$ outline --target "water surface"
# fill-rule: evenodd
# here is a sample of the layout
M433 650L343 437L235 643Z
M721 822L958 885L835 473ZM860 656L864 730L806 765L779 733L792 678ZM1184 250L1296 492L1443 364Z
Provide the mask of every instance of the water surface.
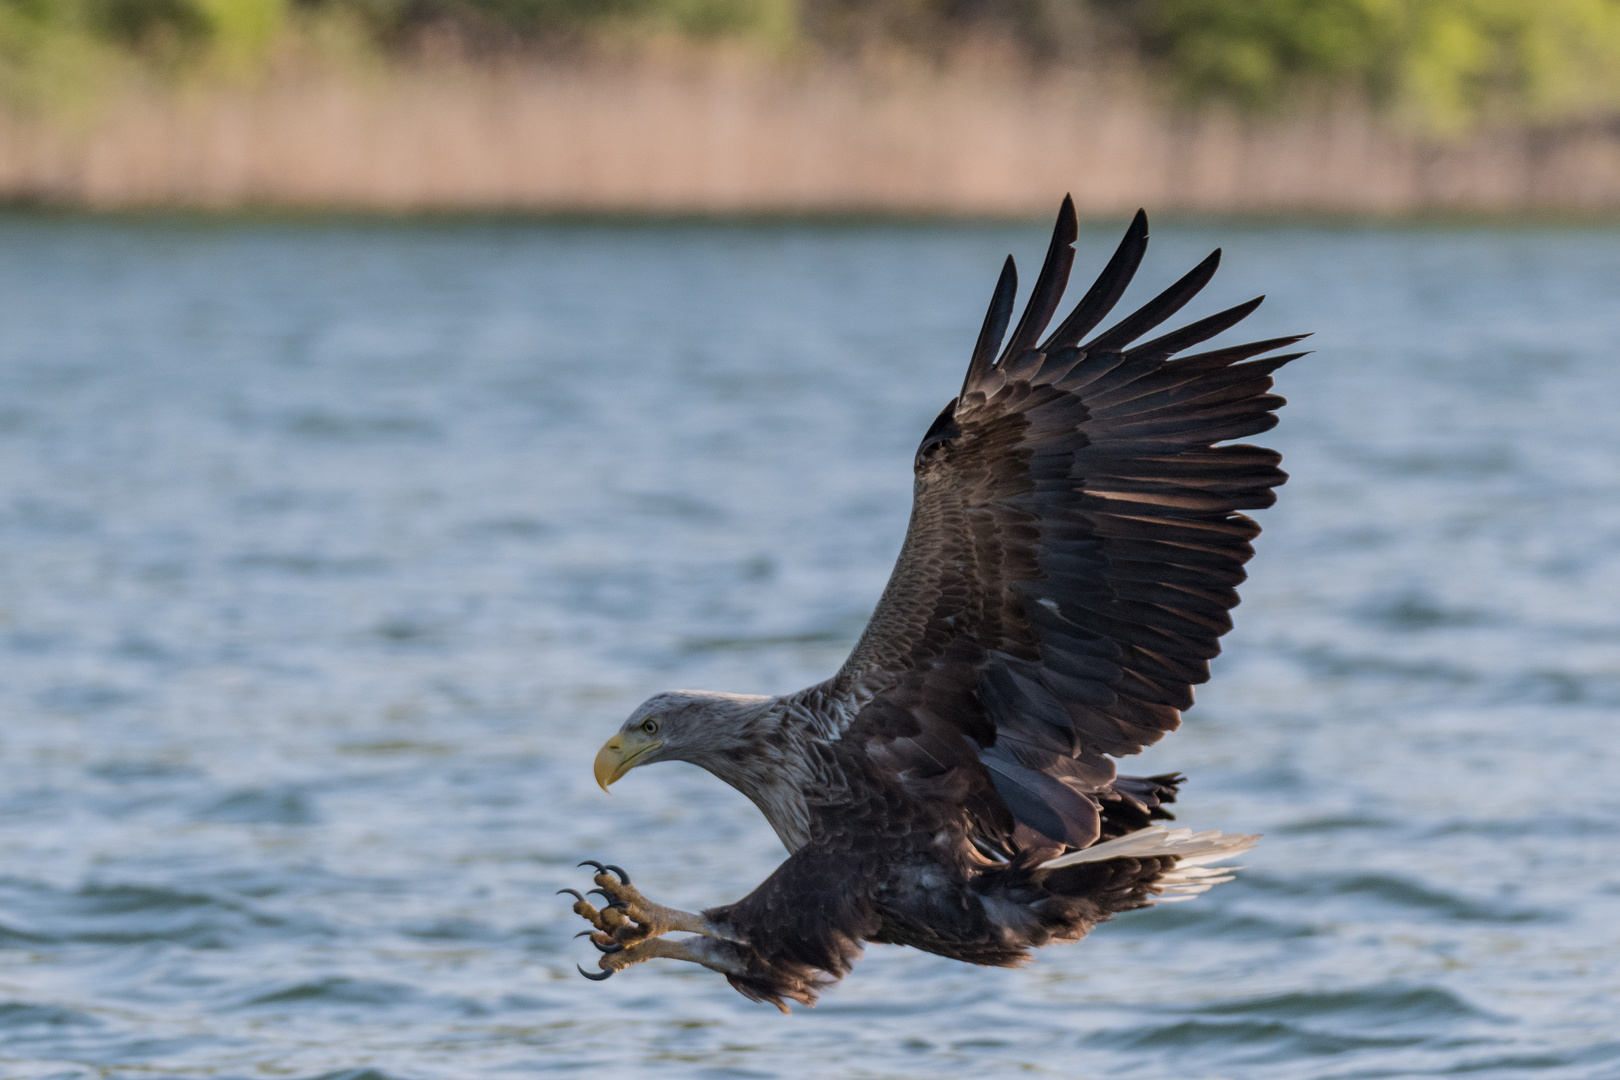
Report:
M758 812L708 775L678 764L637 771L604 796L589 777L593 749L646 694L675 685L779 693L825 677L841 662L885 580L905 524L915 441L957 385L1001 256L1015 250L1031 271L1046 243L1042 227L147 223L0 218L0 1076L30 1079L264 1077L431 1080L555 1073L611 1077L1175 1077L1181 1080L1451 1076L1620 1077L1620 614L1620 234L1612 231L1160 227L1137 300L1222 243L1227 265L1189 318L1269 291L1247 335L1317 330L1317 354L1282 371L1283 424L1267 437L1294 476L1271 511L1226 653L1183 729L1131 767L1190 773L1180 820L1195 827L1267 833L1239 879L1192 903L1126 916L1022 971L986 970L880 946L818 1008L782 1018L703 970L653 963L596 986L573 972L591 953L556 888L584 883L583 856L624 863L655 898L691 909L740 897L783 857ZM1120 222L1082 238L1081 273L1105 259Z

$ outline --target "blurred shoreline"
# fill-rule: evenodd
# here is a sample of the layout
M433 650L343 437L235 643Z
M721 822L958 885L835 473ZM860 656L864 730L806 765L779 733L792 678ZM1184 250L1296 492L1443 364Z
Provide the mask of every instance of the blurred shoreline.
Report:
M371 212L512 212L549 214L1022 216L1048 213L1060 192L1072 191L1081 214L1103 218L1146 206L1168 213L1260 215L1601 215L1620 210L1620 127L1601 121L1553 128L1481 131L1448 142L1402 132L1354 100L1258 119L1212 105L1190 110L1167 107L1139 75L1056 70L1043 74L993 64L875 69L822 60L787 65L746 53L713 53L487 63L426 59L368 69L302 66L238 84L199 88L148 82L107 98L82 116L0 112L0 199L15 204L104 209L325 210Z

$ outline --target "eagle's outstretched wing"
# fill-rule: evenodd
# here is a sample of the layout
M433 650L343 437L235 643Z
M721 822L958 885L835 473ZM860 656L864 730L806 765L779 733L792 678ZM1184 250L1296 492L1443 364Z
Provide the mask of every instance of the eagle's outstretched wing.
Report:
M1077 229L1072 201L1065 199L1046 260L1022 317L996 358L1012 312L1017 276L1008 257L959 395L930 427L915 456L915 503L902 553L868 628L838 676L813 690L822 714L842 717L841 739L854 740L919 796L962 801L977 841L1004 854L1036 843L1084 848L1099 837L1097 794L1115 778L1111 756L1134 754L1175 728L1226 632L1258 526L1240 510L1269 506L1286 477L1273 450L1220 443L1271 429L1283 399L1270 393L1272 371L1303 353L1258 357L1301 340L1294 336L1171 358L1234 325L1259 305L1256 299L1141 344L1131 344L1175 314L1211 279L1219 250L1138 311L1084 342L1120 298L1146 251L1147 222L1139 211L1107 267L1068 317L1039 345L1068 281Z

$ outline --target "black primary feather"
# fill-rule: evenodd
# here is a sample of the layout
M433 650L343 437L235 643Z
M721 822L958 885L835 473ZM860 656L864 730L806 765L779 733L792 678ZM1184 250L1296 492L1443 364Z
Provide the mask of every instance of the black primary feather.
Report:
M1017 273L1013 258L1010 254L1005 261L976 343L964 381L963 393L980 381L991 366L1004 338L1014 305L1017 288Z
M1078 223L1072 198L1066 195L1061 206L1047 254L1025 310L1002 355L1002 361L1017 358L1033 346L1050 321L1062 298L1075 256L1073 245L1078 236Z
M1040 348L1048 354L1074 346L1107 316L1123 295L1145 254L1148 237L1148 226L1145 211L1139 209L1110 261L1068 317Z

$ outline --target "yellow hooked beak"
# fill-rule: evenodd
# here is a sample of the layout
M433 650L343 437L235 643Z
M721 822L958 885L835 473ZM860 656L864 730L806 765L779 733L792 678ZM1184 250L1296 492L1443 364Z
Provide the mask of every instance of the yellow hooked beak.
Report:
M606 742L594 760L594 777L605 792L612 784L640 762L643 758L663 745L663 740L646 738L636 733L627 736L622 733L615 735Z

